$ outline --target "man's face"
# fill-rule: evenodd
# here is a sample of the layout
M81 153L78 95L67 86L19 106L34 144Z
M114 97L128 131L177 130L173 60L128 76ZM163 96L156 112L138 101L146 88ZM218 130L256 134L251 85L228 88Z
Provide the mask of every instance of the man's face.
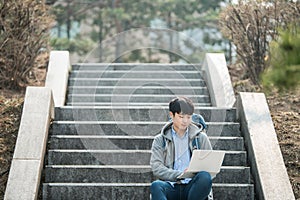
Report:
M174 113L176 114L174 116L172 112L170 112L170 115L173 121L174 130L178 133L182 134L183 132L184 134L187 128L191 123L192 119L192 115Z

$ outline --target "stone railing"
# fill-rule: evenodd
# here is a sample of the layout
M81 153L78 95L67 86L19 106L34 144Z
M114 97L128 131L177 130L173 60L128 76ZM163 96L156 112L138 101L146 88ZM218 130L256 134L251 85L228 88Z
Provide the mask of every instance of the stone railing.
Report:
M38 198L38 195L42 171L48 136L48 132L51 120L54 119L54 107L64 106L67 88L68 77L70 69L69 53L66 51L53 51L50 55L48 70L45 87L27 87L25 97L21 120L16 145L7 183L4 199L7 200L15 200L19 199L26 200L33 200Z
M17 200L15 199L30 200L37 199L40 181L43 167L44 156L48 137L48 131L50 123L50 120L54 118L54 108L51 90L52 89L40 87L27 87L21 120L13 158L11 165L4 199L7 200Z
M247 149L248 157L251 167L252 174L254 179L257 198L263 200L276 200L280 199L291 200L295 199L280 149L276 134L265 96L263 93L240 93L237 101L238 119L240 120L241 128L245 141L245 145Z
M259 199L275 200L280 199L292 200L295 199L280 149L270 113L265 96L261 93L240 93L237 100L236 100L232 86L224 54L216 53L208 53L205 57L203 68L205 72L205 77L213 106L218 107L231 107L236 106L238 113L238 119L241 125L241 131L244 137L251 169L255 184L256 194Z
M235 97L231 81L226 62L225 57L223 53L207 53L205 56L204 65L203 63L203 68L205 75L204 77L209 91L212 104L212 106L225 108L226 107L232 108L236 100Z

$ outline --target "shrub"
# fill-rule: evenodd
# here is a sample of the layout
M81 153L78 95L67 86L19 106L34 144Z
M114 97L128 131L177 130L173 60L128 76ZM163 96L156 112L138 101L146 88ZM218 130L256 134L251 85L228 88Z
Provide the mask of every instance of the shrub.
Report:
M269 0L264 1L254 0L249 0L245 1L239 0L237 4L233 4L226 7L220 14L220 24L222 33L236 46L237 50L238 59L242 61L244 67L247 69L249 76L253 83L260 85L260 81L259 77L268 65L269 48L269 42L278 38L278 27L285 28L291 23L296 23L300 16L300 3L291 1Z
M77 37L73 39L64 38L60 38L54 37L55 38L51 38L50 43L52 49L57 50L67 50L71 52L72 53L76 53L79 55L85 55L93 49L95 45L93 41L89 39L82 39L79 37Z
M34 74L33 69L35 60L41 51L48 48L48 33L52 20L44 1L28 0L0 0L0 75L0 88L15 89L20 89L30 82L30 80L34 79Z
M295 88L300 85L300 58L299 54L300 50L300 27L292 27L285 30L280 30L280 35L278 41L271 42L270 47L271 56L270 61L270 68L263 74L262 78L262 82L265 88L269 89L270 87L274 86L281 91L286 90L291 90Z

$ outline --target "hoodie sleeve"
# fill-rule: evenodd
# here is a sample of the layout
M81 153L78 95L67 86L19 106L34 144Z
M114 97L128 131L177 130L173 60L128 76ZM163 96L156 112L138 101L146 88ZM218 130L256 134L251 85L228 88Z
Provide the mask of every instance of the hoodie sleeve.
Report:
M154 140L152 144L151 153L150 166L151 164L152 171L155 176L162 180L169 181L176 181L177 177L182 173L179 171L171 169L173 168L169 168L164 164L165 162L165 157L167 152L165 150L165 145L164 139L162 135L158 135Z
M209 139L205 132L201 132L199 135L199 140L198 140L200 144L200 147L199 148L203 150L212 150L212 147Z

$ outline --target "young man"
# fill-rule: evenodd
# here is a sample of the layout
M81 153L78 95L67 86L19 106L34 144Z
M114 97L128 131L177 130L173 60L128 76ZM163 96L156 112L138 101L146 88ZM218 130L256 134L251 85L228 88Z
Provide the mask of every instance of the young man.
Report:
M199 127L192 123L192 115L194 111L194 106L191 100L185 97L180 97L172 100L169 104L169 114L173 121L167 123L162 129L160 134L156 136L153 142L151 150L152 151L150 163L153 173L159 180L153 181L150 188L152 200L204 200L208 198L212 185L212 179L209 173L204 171L199 172L192 178L188 178L181 180L176 178L188 167L193 149L212 149L210 142L207 136Z

